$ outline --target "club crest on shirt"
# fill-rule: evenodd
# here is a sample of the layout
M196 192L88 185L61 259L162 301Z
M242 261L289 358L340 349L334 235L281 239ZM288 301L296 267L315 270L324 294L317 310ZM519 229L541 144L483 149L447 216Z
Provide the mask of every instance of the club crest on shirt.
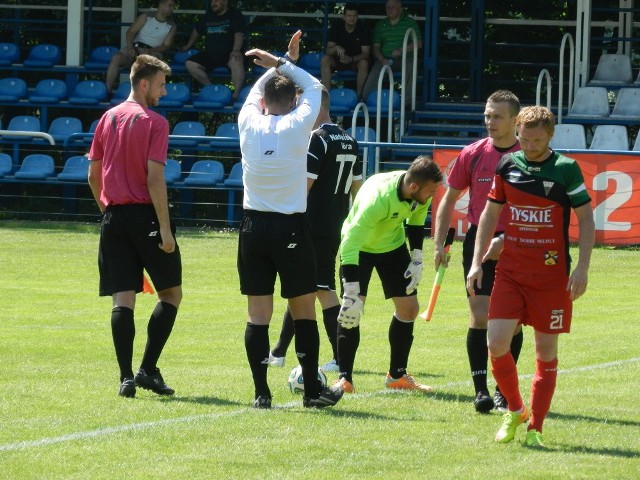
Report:
M553 189L554 182L548 181L543 181L543 185L545 193L545 196L548 196L551 189L552 187Z
M558 260L558 251L546 251L544 256L545 260L544 261L545 265L556 265Z

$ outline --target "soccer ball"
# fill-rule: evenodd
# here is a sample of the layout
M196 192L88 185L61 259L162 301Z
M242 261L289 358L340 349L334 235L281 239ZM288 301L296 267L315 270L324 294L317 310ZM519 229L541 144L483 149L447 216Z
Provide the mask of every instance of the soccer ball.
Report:
M298 367L293 368L288 378L288 385L290 390L292 394L304 394L304 378L303 378L301 366L296 366ZM327 384L327 378L325 374L322 369L318 368L318 373L317 378L321 383L324 388Z

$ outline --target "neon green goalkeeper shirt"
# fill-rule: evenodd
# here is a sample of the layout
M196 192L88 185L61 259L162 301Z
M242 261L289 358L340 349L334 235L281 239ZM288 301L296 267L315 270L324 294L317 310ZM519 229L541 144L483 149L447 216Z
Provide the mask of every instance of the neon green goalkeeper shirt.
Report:
M342 265L359 265L359 252L378 253L385 253L399 248L406 240L404 221L409 225L424 226L431 199L424 205L411 200L405 200L401 198L400 185L405 173L403 170L386 173L376 174L366 180L358 192L351 209L342 227L341 234L340 258Z

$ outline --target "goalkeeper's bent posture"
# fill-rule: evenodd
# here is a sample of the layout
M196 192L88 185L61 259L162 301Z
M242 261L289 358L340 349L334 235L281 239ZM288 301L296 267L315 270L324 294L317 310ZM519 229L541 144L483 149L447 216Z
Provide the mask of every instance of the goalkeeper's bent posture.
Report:
M390 354L390 365L385 384L388 388L430 391L431 387L416 382L407 372L408 359L413 339L413 325L419 311L416 290L422 274L422 247L424 236L424 226L431 198L442 182L443 176L437 164L429 156L420 156L414 160L407 172L399 171L377 174L366 180L357 195L349 215L343 224L340 259L344 293L338 321L338 363L340 367L340 383L344 391L353 391L353 367L360 336L359 322L372 272L375 267L382 282L385 298L392 298L395 308L389 331ZM407 226L406 235L404 224L406 219Z

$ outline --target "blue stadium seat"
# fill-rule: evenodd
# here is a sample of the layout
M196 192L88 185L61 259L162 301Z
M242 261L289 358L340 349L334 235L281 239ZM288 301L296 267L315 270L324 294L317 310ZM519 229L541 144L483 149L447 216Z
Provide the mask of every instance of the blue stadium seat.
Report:
M0 177L6 176L7 175L11 173L13 165L12 164L12 160L11 156L5 153L0 153Z
M616 101L610 116L611 119L617 119L635 121L640 117L640 89L636 88L621 88L618 92Z
M69 103L73 104L90 105L97 105L107 98L107 90L104 82L96 80L86 80L78 83L69 98Z
M54 171L54 161L51 156L43 154L32 154L26 156L23 161L18 170L15 174L15 178L24 179L45 179L53 175Z
M572 124L562 123L564 124L556 125L553 136L550 142L550 147L553 149L586 149L586 138L584 126L580 124Z
M320 66L321 60L325 53L319 52L309 52L302 55L298 61L297 66L305 70L312 75L317 76L320 74Z
M224 168L221 162L214 160L201 160L194 163L188 175L183 182L187 185L200 186L214 186L224 180Z
M177 160L173 159L167 159L166 164L164 170L164 175L166 184L171 184L177 181L181 178L182 173L180 164Z
M243 172L242 168L242 164L239 162L233 165L229 175L223 182L224 186L231 187L243 187L242 176Z
M602 54L599 59L593 78L587 84L590 86L602 85L611 87L612 86L630 85L633 81L631 58L629 54Z
M41 79L36 85L33 91L28 98L30 103L39 104L49 104L58 103L66 97L67 93L67 87L65 82L58 79Z
M232 93L230 88L225 85L212 84L203 87L193 102L194 107L199 108L205 108L210 109L223 108L231 103Z
M614 150L629 151L629 140L626 126L622 125L598 125L595 129L589 149L594 150Z
M15 63L18 63L20 59L20 51L19 46L13 43L4 42L0 44L0 66L9 66Z
M237 99L234 102L233 106L234 110L240 110L244 104L245 101L252 87L252 85L247 85L242 88Z
M366 104L370 114L375 114L377 111L377 90L373 90L368 96L366 100ZM381 102L380 109L382 113L388 113L389 109L389 99L390 91L387 89L382 89L381 94ZM394 89L392 99L392 107L394 112L399 112L400 108L400 94Z
M89 163L88 157L80 155L76 155L68 158L65 163L62 172L58 174L57 179L68 181L82 181L86 183L87 179Z
M25 81L19 78L8 77L10 78L6 78L0 79L0 102L16 102L26 97L27 93L27 86Z
M195 121L185 121L176 123L171 134L171 135L192 136L205 136L205 127L202 123ZM200 141L196 140L172 139L170 135L169 144L173 146L196 147Z
M131 86L130 82L126 81L119 84L117 88L113 91L113 95L110 102L113 106L117 105L121 103L127 99L131 91Z
M110 63L112 58L119 50L119 49L113 46L99 46L94 49L87 60L84 65L85 68L94 69L106 70Z
M58 117L51 122L48 132L54 139L58 143L62 143L66 140L68 136L74 133L82 133L83 129L81 119L74 117Z
M330 99L330 112L333 114L337 114L352 113L358 102L357 94L355 90L348 88L336 88L329 91Z
M7 130L11 131L30 132L40 132L40 122L38 118L28 115L20 115L12 118L9 123ZM34 137L14 136L4 136L3 139L12 141L19 140L26 140L31 141Z
M167 94L165 96L160 98L158 107L183 107L190 99L190 91L188 86L183 83L171 83L166 85Z
M61 54L60 48L54 45L48 44L40 44L31 48L28 57L23 61L24 66L33 67L52 67L60 62Z
M610 112L608 95L606 87L579 87L576 91L573 103L567 115L567 118L577 117L583 119L603 119L609 116Z
M189 57L199 53L199 50L195 49L190 49L182 53L181 51L175 53L170 64L171 69L174 74L186 72L185 63Z
M209 145L213 148L218 147L228 149L239 150L239 141L240 137L237 122L228 122L226 123L220 124L216 130L214 138Z

